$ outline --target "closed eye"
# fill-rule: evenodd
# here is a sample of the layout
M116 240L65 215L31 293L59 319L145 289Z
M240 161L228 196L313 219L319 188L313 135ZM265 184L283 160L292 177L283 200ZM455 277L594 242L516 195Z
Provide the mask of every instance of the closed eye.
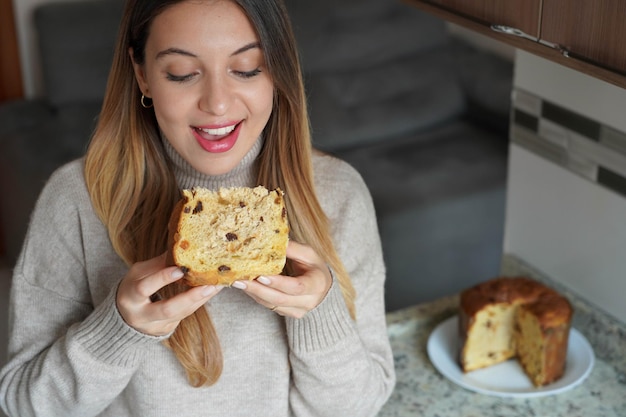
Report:
M261 73L261 68L257 68L251 71L234 71L233 69L232 73L242 78L246 79L254 77Z
M176 82L183 83L192 79L194 75L195 74L178 75L167 73L166 78L170 81Z

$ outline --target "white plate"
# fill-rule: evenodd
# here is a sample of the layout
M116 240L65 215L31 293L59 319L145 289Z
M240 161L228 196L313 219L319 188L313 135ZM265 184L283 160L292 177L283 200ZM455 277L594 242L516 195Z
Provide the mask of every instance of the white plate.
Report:
M569 390L583 382L592 370L594 362L594 353L589 343L581 333L574 329L570 330L565 373L559 380L542 387L534 387L516 360L510 360L490 367L477 370L467 373L463 373L458 362L458 337L457 316L453 316L439 324L429 336L427 347L429 357L436 369L453 382L469 390L485 394L503 397L536 397L556 394Z

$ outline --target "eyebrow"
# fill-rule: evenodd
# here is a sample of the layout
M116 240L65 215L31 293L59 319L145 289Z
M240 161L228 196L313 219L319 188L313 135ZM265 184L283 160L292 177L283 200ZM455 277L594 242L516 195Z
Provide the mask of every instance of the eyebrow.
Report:
M157 59L159 59L169 55L181 55L190 57L197 58L197 55L183 49L172 47L174 48L169 48L159 52L156 56ZM233 52L230 56L234 56L255 48L260 48L260 42L252 42L240 48Z
M230 55L233 56L234 56L242 53L251 49L258 48L260 49L261 45L260 46L260 42L252 42L240 48Z

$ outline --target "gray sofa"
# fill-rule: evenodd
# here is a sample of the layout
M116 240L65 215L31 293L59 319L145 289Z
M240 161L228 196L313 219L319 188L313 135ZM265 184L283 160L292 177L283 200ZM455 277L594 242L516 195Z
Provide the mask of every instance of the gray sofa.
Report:
M300 48L315 145L346 160L361 172L374 198L388 272L386 295L388 311L449 294L498 273L502 251L509 109L512 74L512 63L448 37L444 23L397 0L287 0ZM92 0L84 2L52 3L39 7L34 18L40 39L47 93L43 99L14 101L0 106L0 182L2 227L8 254L12 259L18 253L32 206L42 185L54 168L83 153L101 101L122 2L118 0Z
M0 216L3 242L10 262L15 259L19 253L32 208L44 183L56 167L83 154L100 109L123 5L123 0L97 0L93 1L48 3L36 8L33 19L39 46L45 92L44 97L11 101L0 104L0 196Z

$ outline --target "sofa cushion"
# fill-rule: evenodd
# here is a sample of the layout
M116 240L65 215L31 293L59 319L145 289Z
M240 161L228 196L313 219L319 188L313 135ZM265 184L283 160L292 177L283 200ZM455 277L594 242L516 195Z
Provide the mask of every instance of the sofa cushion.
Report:
M57 124L62 133L58 138L59 143L82 154L86 149L87 145L96 126L98 116L101 109L101 102L97 101L86 102L85 103L66 105L57 110Z
M387 271L385 287L386 309L390 311L455 293L464 287L498 273L502 254L508 145L505 134L492 133L461 119L420 133L415 132L367 146L335 152L360 172L372 195L376 211Z
M58 106L69 103L102 100L112 59L118 28L122 13L123 0L93 0L83 2L56 2L44 4L35 8L34 19L38 37L46 95L51 105Z
M306 72L328 71L361 69L433 48L439 46L447 41L447 34L444 22L418 10L399 0L344 0L340 2L333 0L317 0L313 1L293 0L286 0L286 4L291 17L303 66Z
M322 150L335 150L353 147L375 142L391 140L394 136L413 131L421 131L459 116L465 109L464 97L447 48L440 48L359 71L328 73L307 73L305 78L314 144Z
M7 259L15 260L20 251L34 205L38 195L52 172L61 165L83 155L94 120L83 117L79 118L70 114L73 110L66 109L65 114L60 118L47 119L31 129L7 134L2 143L2 150L0 154L0 194L11 198L0 200L0 216Z
M424 132L413 132L367 146L332 152L356 168L362 175L372 194L376 208L379 217L391 216L410 207L431 204L438 201L461 197L486 189L504 186L506 179L508 144L506 140L506 133L491 132L464 120L457 120L432 128Z
M63 164L83 155L85 151L96 122L96 118L101 106L101 102L83 102L85 103L63 106L42 117L37 124L24 129L12 131L2 135L0 158L0 195L11 196L11 198L0 202L0 216L7 259L16 259L24 238L30 215L36 200L45 182L54 170Z
M10 133L19 132L35 127L42 123L46 123L53 118L53 113L44 99L17 99L1 103L0 108L0 146L4 141L8 140L7 137Z

